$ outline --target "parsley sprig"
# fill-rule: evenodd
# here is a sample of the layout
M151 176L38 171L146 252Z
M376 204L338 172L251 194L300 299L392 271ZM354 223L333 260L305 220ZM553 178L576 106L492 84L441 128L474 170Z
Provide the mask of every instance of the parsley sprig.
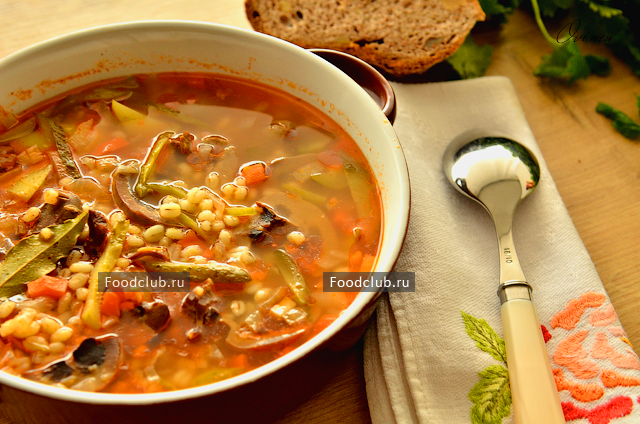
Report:
M612 71L609 61L605 56L589 54L584 55L579 48L578 42L605 43L613 53L627 63L635 74L640 76L640 0L525 0L530 4L536 22L543 36L552 46L551 53L543 56L540 64L534 71L534 75L572 83L593 74L601 76L607 75ZM479 46L468 36L466 42L447 60L463 78L482 76L489 65L492 52L491 46ZM478 0L489 20L496 20L501 23L506 22L508 15L518 8L523 6L519 0ZM551 36L542 19L551 18L565 12L565 18L569 19L563 35Z
M506 22L510 14L516 9L530 5L536 22L543 36L551 46L551 52L543 56L540 63L533 72L538 77L561 81L570 84L593 75L606 76L611 72L611 64L605 56L590 54L583 54L578 45L584 43L604 43L614 54L628 65L634 74L640 77L640 0L523 0L527 3L522 5L521 0L478 0L489 20L494 20L500 23ZM469 35L462 46L447 60L463 79L482 76L490 64L493 49L488 45L478 46ZM630 118L611 106L602 103L597 106L597 112L612 119L612 125L627 138L640 138L640 127ZM557 36L551 35L545 26L544 19L561 17L566 24Z

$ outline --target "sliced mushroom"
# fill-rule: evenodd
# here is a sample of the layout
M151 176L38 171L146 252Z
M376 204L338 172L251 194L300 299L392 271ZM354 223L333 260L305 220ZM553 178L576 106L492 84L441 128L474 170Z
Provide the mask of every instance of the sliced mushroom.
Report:
M136 262L148 260L171 261L170 256L167 248L163 246L145 246L138 249L133 254L128 256L131 261Z
M272 244L274 237L282 237L292 231L296 228L289 220L277 214L273 208L265 203L260 202L256 202L255 207L259 213L257 217L250 221L246 230L247 234L254 244L261 246Z
M66 357L39 369L29 371L24 375L33 380L48 384L60 383L72 389L77 390L95 392L101 391L105 387L114 379L121 365L123 357L121 342L115 334L109 334L94 338L88 338L82 341L76 350Z
M58 190L57 204L44 203L41 207L41 211L33 229L34 232L38 232L44 228L53 225L62 223L69 219L73 219L81 213L83 207L81 199L75 194L71 192L63 190Z
M184 298L181 305L181 312L194 320L197 324L208 325L214 322L224 308L224 300L213 291L213 285L210 281L193 289Z
M175 136L170 139L170 145L179 149L184 155L188 155L194 152L193 145L193 141L195 140L195 136L192 133L185 132Z
M165 303L159 300L156 300L152 302L143 302L137 309L142 317L143 322L157 333L160 333L168 327L171 321L171 316L169 308Z
M291 343L301 336L307 331L308 327L302 326L282 331L262 334L238 331L230 332L226 339L226 343L237 349L250 350L267 350L281 348Z
M137 198L133 192L132 185L132 176L127 174L121 173L116 170L112 176L112 191L114 200L116 204L125 214L128 218L142 225L148 226L158 224L166 224L156 209L147 203ZM172 225L176 225L174 222Z
M107 240L109 233L108 222L106 216L101 212L90 209L88 219L89 235L85 241L84 246L84 250L90 258L97 259L101 254Z

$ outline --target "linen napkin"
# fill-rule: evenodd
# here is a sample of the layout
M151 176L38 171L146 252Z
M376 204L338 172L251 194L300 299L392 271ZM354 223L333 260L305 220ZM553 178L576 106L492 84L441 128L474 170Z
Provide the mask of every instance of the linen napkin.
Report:
M395 270L416 272L416 293L390 293L381 299L374 322L365 335L365 381L373 424L436 423L513 424L508 377L498 341L503 337L498 296L498 249L494 226L487 212L478 204L457 192L443 175L442 156L449 142L463 133L472 138L482 136L504 136L521 142L537 155L541 166L541 180L537 188L517 209L514 224L515 246L527 280L532 285L534 298L567 422L598 424L640 423L640 362L629 343L592 262L568 214L540 152L510 80L504 77L485 77L471 80L428 84L393 84L398 102L398 114L394 125L407 157L412 187L411 217L406 241Z

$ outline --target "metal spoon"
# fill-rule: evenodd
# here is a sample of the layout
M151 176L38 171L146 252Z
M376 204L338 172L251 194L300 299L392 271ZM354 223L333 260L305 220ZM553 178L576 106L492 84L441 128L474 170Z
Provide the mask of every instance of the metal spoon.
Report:
M512 221L517 206L539 183L540 169L534 155L522 145L512 140L498 137L486 137L467 142L454 142L445 152L443 164L446 175L457 190L483 205L492 217L496 228L500 253L500 283L498 291L500 302L515 420L516 424L565 423L564 418L540 326L531 295L532 288L526 281L515 252L512 234Z

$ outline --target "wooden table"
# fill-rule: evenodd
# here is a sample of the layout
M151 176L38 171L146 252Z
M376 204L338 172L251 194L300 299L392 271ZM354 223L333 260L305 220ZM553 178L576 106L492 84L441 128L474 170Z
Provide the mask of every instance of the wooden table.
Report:
M640 251L637 240L640 236L640 146L615 133L607 120L594 112L598 101L607 102L637 118L634 93L640 93L640 79L632 74L626 66L614 58L603 45L579 44L582 51L604 54L612 60L613 74L605 78L593 76L572 86L542 81L531 74L543 54L550 53L550 46L542 36L529 15L519 12L510 17L508 25L483 32L482 37L491 42L495 49L493 60L487 75L507 75L513 82L530 124L569 212L594 262L633 345L640 347L640 290L636 289L640 275ZM184 19L221 23L251 29L244 13L243 0L101 0L96 1L0 0L0 58L36 42L72 31L104 24L147 19ZM290 411L285 411L281 423L366 423L370 421L364 385L362 359L362 345L358 344L345 353L344 360L326 386L301 405L292 405Z

